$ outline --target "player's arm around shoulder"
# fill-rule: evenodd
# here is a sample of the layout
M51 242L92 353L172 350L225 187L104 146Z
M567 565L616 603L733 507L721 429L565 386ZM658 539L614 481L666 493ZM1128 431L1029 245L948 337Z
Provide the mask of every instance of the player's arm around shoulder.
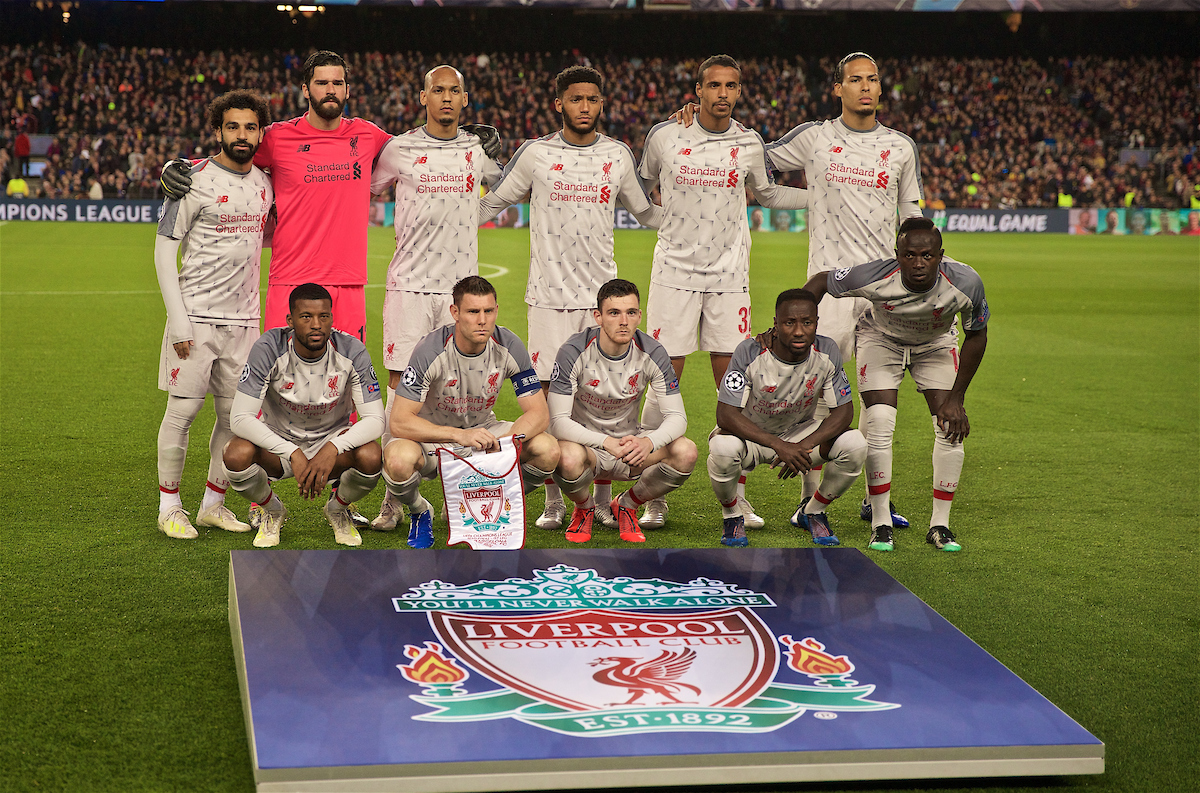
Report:
M801 209L808 207L808 193L806 189L776 185L773 178L771 167L766 158L765 145L760 136L755 132L753 136L753 143L746 148L749 164L747 176L747 183L761 204L773 209Z
M812 145L821 127L822 122L805 122L795 127L778 140L765 145L765 154L771 170L781 173L805 170L809 167Z

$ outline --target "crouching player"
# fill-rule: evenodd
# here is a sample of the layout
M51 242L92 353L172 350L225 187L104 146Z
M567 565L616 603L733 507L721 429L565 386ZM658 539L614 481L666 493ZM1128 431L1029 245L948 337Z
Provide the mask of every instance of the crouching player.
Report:
M560 347L552 373L549 394L551 429L560 442L561 458L554 479L575 506L566 538L573 543L590 541L596 506L588 489L596 477L637 483L610 504L616 518L621 540L638 543L646 541L636 517L636 508L652 499L660 498L682 486L693 469L698 455L695 444L685 436L687 420L677 378L666 350L652 337L637 329L642 317L638 288L628 280L612 279L599 288L594 316L598 326L574 334ZM652 431L643 431L638 424L638 412L643 392L655 390L663 416L662 424Z
M846 491L860 473L866 456L866 441L858 431L850 429L853 413L850 385L844 371L838 346L829 338L817 335L817 297L802 289L788 289L777 297L773 332L768 348L755 339L744 340L735 350L719 390L716 414L718 428L710 438L707 466L714 491L723 509L723 546L745 546L749 544L735 489L741 472L767 462L781 469L778 476L787 479L824 465L820 484L814 496L797 510L792 523L807 528L818 545L838 545L825 514L826 506ZM837 406L818 424L813 415L826 390L832 393Z
M263 509L254 543L257 548L277 546L287 510L272 489L269 481L295 477L302 497L318 498L329 481L337 481L337 488L323 509L339 544L358 546L362 540L351 520L347 505L368 494L379 480L382 454L378 441L384 426L382 401L378 381L365 345L353 336L333 330L332 297L324 287L311 283L298 286L289 293L288 327L269 330L256 341L249 354L231 409L231 427L235 436L224 448L224 462L233 489ZM358 422L351 425L350 418L357 411Z
M469 276L454 284L450 312L455 322L433 331L418 343L400 379L390 417L391 440L384 451L383 477L389 494L408 510L410 519L409 547L432 548L432 505L418 492L422 479L432 479L437 473L437 448L458 446L487 452L498 450L498 437L524 435L520 460L526 494L539 486L554 472L560 458L557 440L546 433L548 418L547 404L527 350L518 337L506 328L496 326L498 306L494 286L480 276ZM499 421L492 409L504 379L511 380L522 415L515 422Z
M990 314L981 279L971 267L944 257L941 234L931 220L913 217L902 222L896 244L896 257L815 275L805 287L819 297L827 293L834 298L863 297L872 303L856 328L856 358L860 391L864 406L863 424L867 440L868 492L874 517L869 549L891 552L895 543L888 511L891 484L892 440L896 421L899 386L907 368L933 415L933 504L927 542L942 551L958 551L961 547L949 527L949 513L964 461L963 440L971 431L964 405L965 393L983 357L987 344L986 325ZM960 352L956 343L955 314L961 315L965 337Z

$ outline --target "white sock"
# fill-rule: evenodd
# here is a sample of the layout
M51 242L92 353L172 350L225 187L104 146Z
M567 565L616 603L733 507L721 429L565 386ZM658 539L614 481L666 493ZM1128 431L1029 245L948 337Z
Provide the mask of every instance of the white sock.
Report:
M548 508L552 503L563 504L563 496L560 487L551 478L544 481L545 489L545 504Z
M864 425L867 444L866 467L868 496L872 510L872 526L891 525L890 508L890 493L892 473L892 443L896 421L897 408L882 403L866 407Z
M206 485L200 509L205 510L214 508L223 504L225 499L225 488L218 489L211 480Z
M165 490L160 487L159 493L160 499L159 513L163 514L175 507L182 508L182 502L178 490Z
M609 505L612 500L612 481L608 479L602 480L595 480L593 484L593 494L595 503L600 504Z
M965 455L962 442L951 444L944 431L938 426L936 415L933 419L935 435L932 457L933 467L933 500L930 527L937 526L949 527L949 515L953 498L959 483Z

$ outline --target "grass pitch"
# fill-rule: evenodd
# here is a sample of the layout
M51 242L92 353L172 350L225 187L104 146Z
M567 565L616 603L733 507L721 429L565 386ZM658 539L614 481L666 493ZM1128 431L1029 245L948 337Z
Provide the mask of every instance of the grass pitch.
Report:
M897 426L893 497L916 528L899 533L896 553L871 558L1107 744L1107 773L1098 777L847 785L850 790L1040 790L1063 787L1118 791L1191 791L1200 775L1196 614L1200 415L1200 247L1194 238L1085 238L1033 235L947 235L946 251L980 270L993 309L988 352L966 402L973 426L951 524L965 546L960 554L936 553L922 542L929 515L931 426L923 401L906 381ZM0 790L249 791L253 786L226 617L227 551L250 546L249 536L204 529L196 542L171 541L156 531L155 439L165 400L154 384L164 316L152 265L153 227L9 222L0 228L0 663ZM708 361L697 354L682 378L692 437L703 452L697 474L674 496L667 528L649 535L647 547L711 546L716 542L720 514L701 466L716 402ZM755 236L751 275L756 331L769 325L775 294L805 281L805 236L763 233ZM524 230L481 231L481 270L500 291L501 321L523 337L528 238ZM750 538L761 546L807 544L787 523L799 487L760 470L750 480L749 497L769 524ZM336 547L316 505L301 505L290 482L278 487L291 512L281 547ZM391 229L372 229L369 348L379 360L383 277L393 243ZM181 495L191 511L201 497L212 416L208 407L195 426ZM623 276L647 287L653 232L617 232L617 258ZM846 545L864 547L868 528L857 519L858 485L830 510L835 530ZM364 534L367 549L402 546L403 534ZM564 547L562 535L530 528L530 546ZM361 506L372 516L383 494L377 489ZM497 412L512 414L516 405L508 391ZM613 533L598 532L593 544L616 545ZM534 494L528 508L536 516L543 496Z

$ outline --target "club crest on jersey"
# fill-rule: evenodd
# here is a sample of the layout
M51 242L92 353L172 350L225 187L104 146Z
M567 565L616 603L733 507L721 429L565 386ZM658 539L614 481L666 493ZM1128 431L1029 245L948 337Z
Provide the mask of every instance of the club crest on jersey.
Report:
M469 150L464 154L465 164L469 167L473 167L473 151Z
M638 383L640 376L640 371L628 379L627 384L630 394L638 392Z
M849 273L851 268L841 268L836 270L834 274L834 279L838 281L843 280Z
M732 392L740 392L745 387L746 383L744 375L740 371L732 370L727 372L723 379L723 385Z
M341 375L333 375L327 379L325 397L330 399L337 398L340 394L338 382Z
M409 698L430 709L411 718L431 722L467 722L507 718L566 736L584 738L659 732L719 732L764 733L779 729L811 711L819 718L896 709L900 704L869 700L876 686L851 679L855 666L849 657L828 652L824 643L809 635L797 642L789 633L776 636L755 610L777 606L768 595L712 578L698 578L685 583L656 579L604 578L595 571L561 564L533 572L531 579L481 580L464 586L432 579L391 600L396 612L426 612L432 639L403 648L407 663L396 665L404 680L423 689ZM482 493L468 510L500 507L496 496Z
M499 390L499 384L500 372L494 372L488 376L486 391L491 395L496 394Z
M931 311L934 322L940 322L944 311L944 307L937 308L933 308Z
M732 147L730 150L730 167L735 169L738 165L738 155L740 147Z
M890 149L879 151L878 160L878 167L883 168L889 168Z
M418 378L417 370L411 366L406 367L401 378L404 385L411 388L417 384Z
M359 154L357 146L358 144L359 136L356 135L350 138L350 156L357 158Z
M603 164L602 167L602 176L603 180L607 182L611 180L611 169L613 164L611 161Z
M266 200L266 190L267 189L263 188L260 191L260 196L261 200L265 202Z

